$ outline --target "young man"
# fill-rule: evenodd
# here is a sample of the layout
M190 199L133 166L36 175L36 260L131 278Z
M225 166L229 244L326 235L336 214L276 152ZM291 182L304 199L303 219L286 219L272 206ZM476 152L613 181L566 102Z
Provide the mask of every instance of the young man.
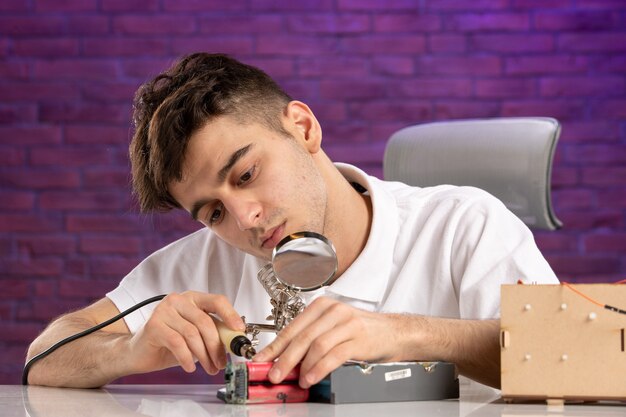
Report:
M308 295L308 307L253 359L260 361L277 360L269 376L276 383L301 361L300 386L309 387L347 360L381 361L440 360L456 363L461 373L491 386L499 386L499 285L523 280L553 283L559 282L537 248L529 230L496 199L475 188L443 186L422 189L381 181L345 164L333 164L321 148L322 130L312 111L304 103L290 99L264 72L222 55L193 54L139 89L135 102L135 133L130 149L134 189L144 211L182 208L207 227L155 252L124 278L119 287L95 304L56 320L30 345L29 358L60 339L101 322L147 298L162 293L169 294L164 300L134 313L92 335L73 342L33 366L29 377L32 384L83 387L101 386L123 375L148 372L178 365L190 373L198 363L211 375L225 366L225 354L209 312L219 316L230 328L243 330L242 314L251 322L263 322L270 310L269 297L256 279L257 272L271 257L272 248L287 234L308 230L325 235L335 244L339 268L332 284Z

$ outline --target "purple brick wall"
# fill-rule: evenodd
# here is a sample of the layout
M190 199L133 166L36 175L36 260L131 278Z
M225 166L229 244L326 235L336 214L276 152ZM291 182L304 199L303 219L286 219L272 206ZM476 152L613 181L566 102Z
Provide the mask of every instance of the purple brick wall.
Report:
M198 50L227 53L266 69L294 96L310 104L324 125L326 150L334 159L354 163L379 176L385 141L394 130L420 122L456 118L511 116L554 116L564 124L555 162L553 181L555 210L566 226L556 233L536 233L539 244L562 280L600 282L626 278L626 2L611 0L475 0L470 2L441 0L322 0L308 1L238 0L205 2L190 0L2 0L0 8L0 304L0 383L18 383L26 346L51 318L97 299L151 251L196 228L185 215L139 216L130 196L127 152L132 94L138 85L182 54ZM149 376L131 377L125 381L209 381L201 372L191 376L172 370Z

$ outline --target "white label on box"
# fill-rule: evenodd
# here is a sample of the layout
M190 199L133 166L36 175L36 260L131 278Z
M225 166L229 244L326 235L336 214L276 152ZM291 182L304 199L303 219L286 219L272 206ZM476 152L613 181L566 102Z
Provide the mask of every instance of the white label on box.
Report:
M395 380L407 378L411 377L411 369L409 368L405 368L407 369L403 369L389 372L385 373L385 381L387 382Z

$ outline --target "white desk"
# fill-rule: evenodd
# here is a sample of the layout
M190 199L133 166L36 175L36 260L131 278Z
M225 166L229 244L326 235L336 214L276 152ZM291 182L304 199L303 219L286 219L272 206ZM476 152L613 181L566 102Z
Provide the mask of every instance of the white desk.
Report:
M506 404L500 399L499 392L473 382L461 384L461 400L331 405L314 403L241 405L226 405L216 398L217 385L111 385L99 390L87 390L38 387L27 387L8 385L0 386L0 416L56 417L115 416L145 416L214 417L218 416L239 417L272 417L277 416L318 417L417 416L421 417L436 416L457 417L500 416L626 416L626 403L619 403L566 405L560 409L541 404Z

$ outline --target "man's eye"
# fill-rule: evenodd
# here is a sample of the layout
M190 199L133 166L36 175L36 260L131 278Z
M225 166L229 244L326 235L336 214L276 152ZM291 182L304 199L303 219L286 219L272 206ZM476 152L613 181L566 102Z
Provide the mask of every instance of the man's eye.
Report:
M213 225L217 223L221 220L222 216L224 210L222 205L220 205L210 211L210 215L208 219L208 224Z
M242 185L250 181L252 178L255 171L255 166L252 167L252 168L247 171L242 175L241 175L237 184L240 185Z

